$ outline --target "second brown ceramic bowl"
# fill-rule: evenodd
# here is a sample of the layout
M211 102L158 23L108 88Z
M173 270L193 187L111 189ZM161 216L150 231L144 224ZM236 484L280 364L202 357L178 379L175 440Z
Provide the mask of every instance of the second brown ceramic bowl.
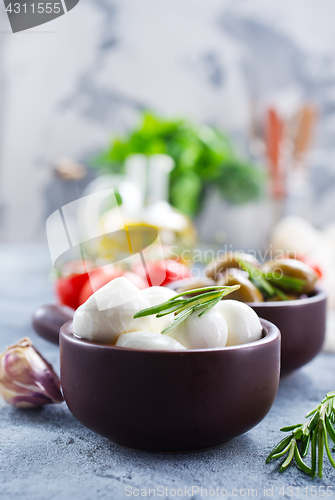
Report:
M326 293L320 290L316 290L314 294L308 298L291 301L279 302L249 303L248 305L252 307L260 317L268 320L275 324L281 332L281 375L284 376L301 367L313 359L320 351L324 342L326 327Z
M261 340L247 344L219 349L172 352L131 349L95 343L75 337L72 332L72 321L62 326L60 334L61 383L65 400L74 416L87 427L119 444L135 449L164 452L179 452L205 449L219 445L232 438L245 432L259 423L270 410L277 392L280 368L280 334L277 327L261 319L264 335Z

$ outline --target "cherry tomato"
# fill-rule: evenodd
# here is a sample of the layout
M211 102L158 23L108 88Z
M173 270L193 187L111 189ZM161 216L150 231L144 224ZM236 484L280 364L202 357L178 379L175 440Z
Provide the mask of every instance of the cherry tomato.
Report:
M121 277L124 273L122 271L117 269L111 270L109 269L108 271L103 268L98 268L90 272L90 276L88 280L84 284L79 295L78 302L79 302L78 306L82 304L96 291L108 283L112 280L117 277Z
M323 274L321 269L317 262L312 258L306 255L305 256L299 255L298 254L297 259L303 262L313 269L320 279L322 277L322 273Z
M92 270L88 273L79 273L73 272L69 276L58 278L55 284L55 290L61 304L67 305L75 309L85 302L92 294L115 278L123 276L130 281L140 289L148 288L147 275L141 263L134 267L133 272L129 271L124 272L118 269L109 266L108 270L105 268L97 268ZM190 277L190 272L186 266L174 260L168 259L166 260L147 263L147 271L151 280L152 284L163 286L173 281ZM69 269L77 270L77 266Z
M89 281L89 277L87 273L76 274L74 273L68 276L64 277L58 278L55 283L55 291L58 298L61 304L66 305L74 309L78 308L80 304L79 300L79 296L85 283Z
M183 264L176 261L174 260L168 259L165 261L166 271L166 278L163 284L167 284L174 281L183 279L188 278L191 276L189 269Z
M148 287L148 284L146 279L144 279L139 275L129 271L127 271L123 273L123 276L133 283L135 285L140 289L144 289Z
M139 262L134 268L134 272L139 275L143 277L143 279L147 279L146 274L148 273L152 286L158 285L163 286L174 281L179 280L190 277L190 272L188 268L183 264L175 260L168 259L152 262L146 262L146 271L143 267Z

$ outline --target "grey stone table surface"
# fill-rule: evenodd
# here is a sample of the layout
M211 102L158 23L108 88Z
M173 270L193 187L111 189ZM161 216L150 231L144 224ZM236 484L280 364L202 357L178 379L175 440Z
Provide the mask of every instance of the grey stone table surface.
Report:
M279 474L277 463L265 465L265 458L276 442L281 438L279 427L302 421L305 414L319 402L328 391L335 389L335 355L324 353L298 372L281 381L278 394L272 409L264 420L254 429L215 449L187 454L153 454L125 449L95 434L77 422L64 403L37 410L16 409L0 401L0 499L49 499L89 500L134 498L147 496L161 498L202 498L206 498L245 497L299 498L320 496L330 487L325 497L333 496L331 487L335 486L335 472L325 460L324 479L312 480L293 465L283 474ZM55 301L49 275L50 259L47 249L41 245L0 245L0 352L7 346L24 336L30 336L43 355L59 370L59 348L36 336L31 327L31 315L36 306Z

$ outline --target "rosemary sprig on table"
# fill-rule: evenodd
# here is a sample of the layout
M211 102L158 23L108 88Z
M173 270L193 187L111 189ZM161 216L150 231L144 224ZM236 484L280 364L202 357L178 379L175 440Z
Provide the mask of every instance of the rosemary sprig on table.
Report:
M162 334L166 334L189 317L194 312L200 309L203 309L198 316L201 317L213 307L226 295L240 288L240 285L235 285L233 286L216 286L194 289L182 292L181 294L175 296L163 303L143 310L135 314L133 318L138 318L151 315L155 315L159 318L169 314L174 313L175 317L171 324L161 332ZM191 295L198 294L190 298L184 296Z
M239 258L238 261L241 269L248 273L250 281L267 297L269 298L277 296L282 300L291 300L282 289L297 293L301 293L306 283L305 280L285 275L275 271L270 272L261 270L249 262Z
M294 459L298 467L313 478L317 475L322 478L324 449L331 465L335 468L335 462L330 450L329 439L335 444L335 432L334 428L335 418L335 391L328 393L318 406L306 415L306 418L310 417L307 423L294 425L280 429L283 432L287 432L292 431L290 435L286 437L276 445L267 458L266 463L282 457L287 454L287 456L280 468L280 472L284 471ZM311 448L311 466L308 466L302 459L307 455L309 448Z

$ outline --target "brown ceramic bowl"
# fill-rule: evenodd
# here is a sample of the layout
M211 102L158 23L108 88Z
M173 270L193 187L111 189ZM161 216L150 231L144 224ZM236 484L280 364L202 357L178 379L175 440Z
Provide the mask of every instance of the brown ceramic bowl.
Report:
M264 318L277 326L281 333L281 376L284 376L301 367L313 359L320 351L324 341L326 326L326 295L324 291L317 289L310 297L297 300L279 302L254 302L247 304L254 309L260 318ZM183 286L186 286L192 283L192 279L175 281L168 286L176 291Z
M247 304L255 310L258 316L274 323L279 329L281 333L281 376L284 376L301 367L313 359L321 350L324 340L326 328L326 295L324 291L316 290L313 295L307 298L293 301L277 302L251 303Z
M277 327L262 319L263 335L261 340L248 344L212 350L194 350L178 352L139 350L94 343L75 337L72 332L72 321L63 325L60 332L61 383L65 399L73 415L88 428L124 446L142 450L164 452L179 452L205 449L219 445L230 439L247 431L259 423L270 410L277 392L280 368L280 333Z

